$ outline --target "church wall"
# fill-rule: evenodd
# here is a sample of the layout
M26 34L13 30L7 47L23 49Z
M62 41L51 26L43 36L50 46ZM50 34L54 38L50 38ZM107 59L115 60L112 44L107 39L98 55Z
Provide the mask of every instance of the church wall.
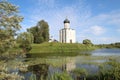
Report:
M59 31L59 36L61 44L62 43L76 43L76 35L75 30L71 29L70 27L70 23L67 19L67 21L64 21L64 28Z
M66 29L70 28L70 24L69 23L65 23L64 26L64 28L68 28Z
M63 43L75 43L76 41L75 36L76 38L75 34L75 30L71 29L64 29L60 30L60 34L59 32L60 36L59 34L60 38L60 42Z
M59 33L59 39L62 44L62 30L60 30Z
M67 43L75 43L75 30L71 29L67 29L66 33L67 31L66 39L67 37L66 42Z
M60 42L62 43L66 43L66 33L65 29L61 29L60 32Z

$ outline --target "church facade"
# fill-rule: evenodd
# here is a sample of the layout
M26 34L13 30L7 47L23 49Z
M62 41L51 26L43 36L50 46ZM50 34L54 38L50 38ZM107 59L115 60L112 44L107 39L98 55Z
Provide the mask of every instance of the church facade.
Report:
M70 28L70 21L67 19L65 19L63 23L64 23L64 28L59 31L59 36L61 44L62 43L76 43L76 34L75 30Z

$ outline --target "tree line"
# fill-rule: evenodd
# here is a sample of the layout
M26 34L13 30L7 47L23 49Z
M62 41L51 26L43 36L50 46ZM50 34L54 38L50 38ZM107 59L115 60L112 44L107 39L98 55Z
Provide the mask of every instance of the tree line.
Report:
M31 50L32 48L30 44L35 43L35 44L39 44L44 42L48 42L49 40L49 26L47 22L43 20L42 20L38 22L36 26L32 27L27 29L27 32L20 33L17 38L17 42L21 45L18 46L23 49L24 52L27 52Z
M95 46L98 46L100 48L120 48L120 42L115 42L117 43L105 44L101 44Z
M0 51L1 55L3 53L8 53L9 49L13 47L15 43L15 39L14 36L16 36L16 32L19 30L20 30L21 27L20 22L22 22L23 18L23 17L18 15L19 11L18 12L18 7L15 6L8 2L4 0L3 0L1 1L0 2Z
M32 48L30 44L33 43L38 43L47 42L49 39L49 26L47 22L43 20L39 21L36 26L30 27L32 28L27 29L27 32L22 32L24 33L17 34L17 30L18 31L23 27L19 24L22 22L23 18L23 17L19 15L19 12L18 7L12 4L5 0L1 0L0 3L0 52L1 54L4 53L8 54L10 50L11 49L16 45L16 41L18 45L19 43L19 47L23 49L23 53L24 51L25 53L29 51ZM17 39L14 37L17 36Z
M47 22L43 20L42 20L38 22L37 25L28 29L27 28L27 32L32 33L34 40L33 38L33 43L37 43L48 42L49 40L49 26Z

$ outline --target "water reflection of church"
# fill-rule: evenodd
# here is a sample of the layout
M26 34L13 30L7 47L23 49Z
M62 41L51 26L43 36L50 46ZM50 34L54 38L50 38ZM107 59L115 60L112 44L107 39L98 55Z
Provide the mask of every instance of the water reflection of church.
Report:
M69 72L75 69L76 67L75 59L69 58L67 58L68 62L65 62L67 63L62 66L62 70L65 71ZM68 59L69 59L69 60L68 61Z
M29 65L29 69L28 67L29 71L31 71L33 75L34 74L36 76L36 80L40 80L42 77L43 80L47 80L47 78L51 75L52 75L57 72L60 72L65 71L69 72L75 69L76 67L75 63L75 59L71 58L66 58L62 59L65 60L62 62L66 61L66 63L65 63L60 67L58 67L56 68L48 64L44 64L44 63L42 64L38 64L30 66Z

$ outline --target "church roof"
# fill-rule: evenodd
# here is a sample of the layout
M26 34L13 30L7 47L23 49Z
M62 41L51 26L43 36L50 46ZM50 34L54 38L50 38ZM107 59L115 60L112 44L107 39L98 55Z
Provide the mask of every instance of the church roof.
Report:
M64 21L64 23L70 23L70 21L66 18Z

